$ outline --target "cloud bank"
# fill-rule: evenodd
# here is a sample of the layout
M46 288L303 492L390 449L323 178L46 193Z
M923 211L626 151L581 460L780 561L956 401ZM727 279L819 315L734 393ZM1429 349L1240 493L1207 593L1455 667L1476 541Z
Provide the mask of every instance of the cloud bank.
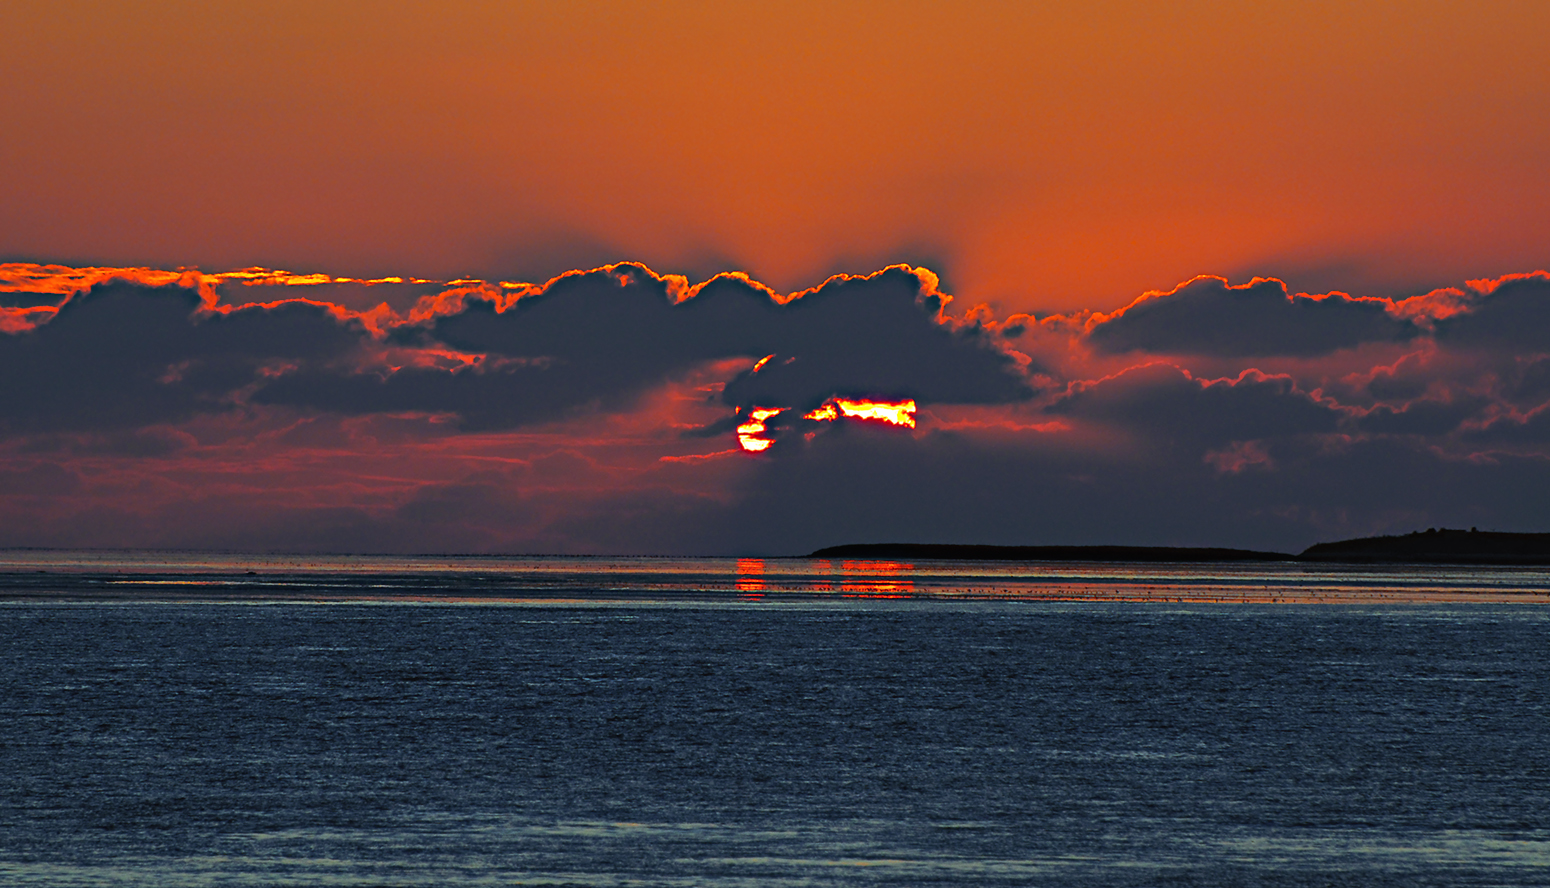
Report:
M631 262L567 273L547 282L339 278L254 268L225 273L11 264L0 274L0 545L209 547L301 551L449 551L788 554L836 543L874 541L1232 545L1293 550L1322 539L1440 525L1539 531L1550 468L1550 275L1540 272L1476 281L1403 299L1293 293L1279 280L1199 277L1114 311L997 318L987 306L959 307L929 270L901 265L783 295L740 273L696 283Z

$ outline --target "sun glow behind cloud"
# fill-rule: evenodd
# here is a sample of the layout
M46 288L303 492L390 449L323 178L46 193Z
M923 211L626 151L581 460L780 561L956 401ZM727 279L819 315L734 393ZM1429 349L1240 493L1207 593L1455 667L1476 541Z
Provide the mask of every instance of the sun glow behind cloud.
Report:
M804 415L803 419L815 422L831 422L842 418L879 423L905 428L916 428L916 403L910 399L894 402L844 398L833 398L814 410ZM784 413L790 408L770 408L756 407L750 410L746 418L737 428L738 443L747 452L765 452L777 441L767 436L767 421ZM756 370L770 359L765 358L756 365Z
M773 439L762 437L766 431L766 421L785 412L785 408L756 408L750 411L745 421L738 425L736 432L739 444L747 452L764 452L774 443Z
M841 417L860 420L877 421L892 425L910 428L916 427L916 402L911 399L895 402L860 399L834 398L804 416L805 419L816 421L833 421Z
M955 312L933 273L901 266L780 296L735 274L698 283L626 262L514 288L477 281L343 281L336 276L9 265L0 284L9 323L0 345L0 542L17 545L187 545L519 551L793 551L857 537L1011 542L1180 541L1291 547L1276 540L1443 523L1531 529L1519 504L1550 464L1550 277L1537 272L1478 280L1401 300L1290 293L1280 281L1197 277L1112 312L1001 318L982 305ZM1209 492L1221 519L1183 507ZM1364 505L1348 493L1376 486L1389 492ZM222 509L243 501L251 519Z

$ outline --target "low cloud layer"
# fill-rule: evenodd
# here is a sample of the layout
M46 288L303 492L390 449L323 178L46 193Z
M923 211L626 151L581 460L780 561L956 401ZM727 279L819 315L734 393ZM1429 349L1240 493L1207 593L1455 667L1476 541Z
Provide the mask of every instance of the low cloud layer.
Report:
M899 266L782 295L743 275L723 274L699 284L628 262L537 283L352 279L252 269L227 273L0 265L0 545L181 546L285 550L738 553L784 554L847 541L1237 545L1292 550L1322 539L1441 525L1536 531L1550 473L1550 276L1540 272L1466 284L1400 300L1289 293L1281 281L1198 278L1111 312L998 318L987 307L956 305L929 270ZM909 406L913 428L832 411L824 421L802 419L837 399ZM757 414L764 429L758 454L736 432Z
M1280 280L1256 279L1245 285L1231 286L1224 278L1199 277L1169 292L1148 294L1120 311L1094 320L1087 338L1097 347L1110 352L1132 352L1208 354L1238 357L1289 355L1320 355L1370 342L1406 342L1422 332L1413 320L1396 316L1388 299L1355 299L1339 292L1319 297L1289 293Z

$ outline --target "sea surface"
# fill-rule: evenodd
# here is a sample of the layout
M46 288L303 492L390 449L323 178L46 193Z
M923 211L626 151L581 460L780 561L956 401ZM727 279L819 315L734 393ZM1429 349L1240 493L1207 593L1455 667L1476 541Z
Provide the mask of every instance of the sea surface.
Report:
M1550 882L1550 570L1315 566L832 562L801 559L329 558L0 551L0 885L1151 886L1544 886Z

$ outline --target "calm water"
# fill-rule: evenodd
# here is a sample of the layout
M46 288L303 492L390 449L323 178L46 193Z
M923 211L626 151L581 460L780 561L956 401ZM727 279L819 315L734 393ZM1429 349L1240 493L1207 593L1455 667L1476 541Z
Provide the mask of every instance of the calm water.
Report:
M0 885L452 884L789 886L806 885L1550 885L1550 734L1545 571L1302 570L1290 565L1036 566L709 560L295 559L11 552L0 560Z

